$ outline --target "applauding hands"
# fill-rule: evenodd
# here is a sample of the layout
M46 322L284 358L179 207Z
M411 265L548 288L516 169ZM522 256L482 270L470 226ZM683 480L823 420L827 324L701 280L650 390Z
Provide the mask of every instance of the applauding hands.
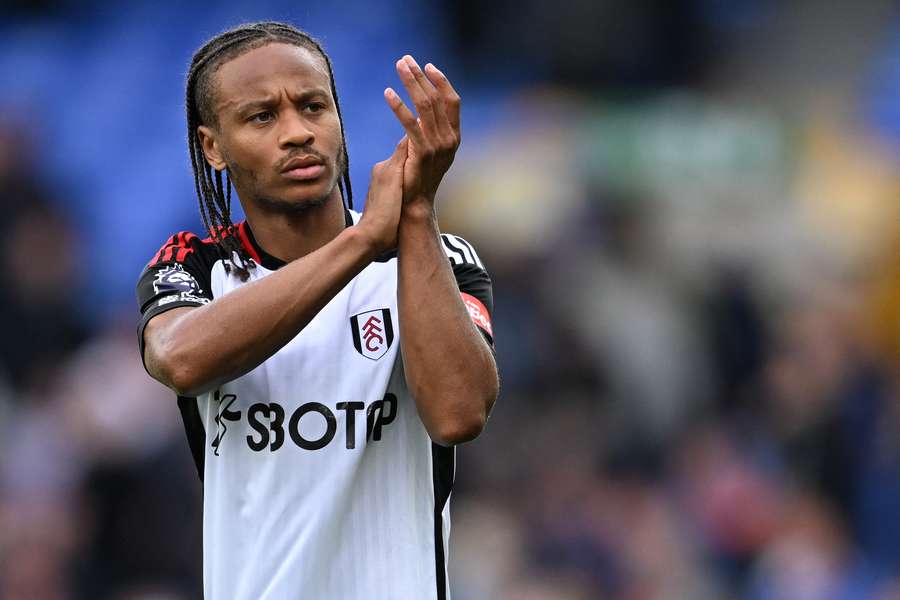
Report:
M402 125L406 133L389 159L375 165L366 202L366 209L361 224L371 231L376 248L382 251L394 247L402 208L422 208L422 214L433 214L435 194L444 175L451 165L460 142L460 98L444 74L429 62L423 71L412 57L407 55L396 63L397 71L419 116L418 119L392 88L385 89L385 98Z

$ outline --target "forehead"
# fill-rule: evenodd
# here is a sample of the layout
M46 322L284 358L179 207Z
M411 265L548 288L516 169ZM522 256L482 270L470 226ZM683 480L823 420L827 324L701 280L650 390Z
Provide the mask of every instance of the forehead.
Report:
M306 48L286 43L274 42L246 52L220 66L216 73L214 85L217 104L226 105L242 99L273 94L288 85L291 89L320 87L330 91L330 79L324 59L317 53Z

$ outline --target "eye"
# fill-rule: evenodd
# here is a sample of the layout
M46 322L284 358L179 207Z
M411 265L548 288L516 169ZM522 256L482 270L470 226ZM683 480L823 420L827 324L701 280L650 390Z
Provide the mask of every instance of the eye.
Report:
M262 111L251 116L249 119L250 122L259 123L267 123L271 121L274 117L273 113L269 111Z
M307 104L304 108L309 112L314 113L314 114L320 112L326 108L326 104L319 102L312 102Z

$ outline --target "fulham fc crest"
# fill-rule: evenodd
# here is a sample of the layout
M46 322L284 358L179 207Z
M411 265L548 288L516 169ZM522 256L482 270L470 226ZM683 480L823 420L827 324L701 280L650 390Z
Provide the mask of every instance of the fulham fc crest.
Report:
M372 360L377 360L383 356L391 346L394 336L390 310L383 308L360 313L350 317L351 332L355 349L363 356Z

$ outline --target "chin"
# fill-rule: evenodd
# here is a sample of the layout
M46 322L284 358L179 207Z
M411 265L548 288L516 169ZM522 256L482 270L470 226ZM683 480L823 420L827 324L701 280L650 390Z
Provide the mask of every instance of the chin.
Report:
M333 189L316 194L310 190L301 195L283 197L263 196L258 198L259 203L274 212L291 213L300 213L322 207L327 204L333 195Z

